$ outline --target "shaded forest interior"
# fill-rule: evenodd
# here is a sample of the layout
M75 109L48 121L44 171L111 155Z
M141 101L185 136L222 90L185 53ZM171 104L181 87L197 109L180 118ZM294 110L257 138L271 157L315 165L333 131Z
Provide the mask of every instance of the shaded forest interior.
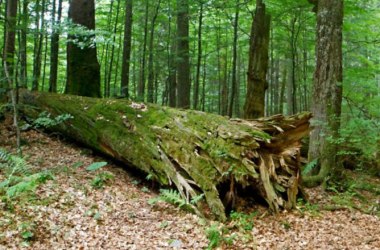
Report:
M315 186L342 175L344 165L376 172L379 168L380 124L380 90L378 6L377 1L345 1L341 0L277 1L197 1L187 0L153 1L111 0L107 1L79 0L66 1L62 0L9 0L0 2L0 16L5 21L0 31L3 41L3 59L1 67L0 92L5 93L9 91L15 115L15 126L17 127L18 90L22 88L30 90L102 98L127 98L141 105L145 102L185 109L204 111L224 116L249 119L280 114L293 115L303 111L311 111L315 117L311 121L314 128L309 141L309 168L304 179L306 185ZM301 169L298 160L296 173L292 173L299 181ZM273 127L285 134L286 130L279 124L274 123ZM214 205L218 216L222 216L221 204ZM273 201L278 198L273 196L269 204L273 210L277 210ZM269 169L272 161L263 159ZM271 188L267 187L264 196L268 197ZM53 111L54 105L47 110ZM288 151L283 149L278 154Z

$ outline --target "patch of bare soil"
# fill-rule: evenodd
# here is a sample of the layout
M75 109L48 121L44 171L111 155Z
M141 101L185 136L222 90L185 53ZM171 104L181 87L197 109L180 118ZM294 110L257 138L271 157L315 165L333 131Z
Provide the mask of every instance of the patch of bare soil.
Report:
M96 172L90 172L85 169L92 163L107 160L93 155L91 151L82 148L54 137L49 137L44 134L32 130L21 134L24 142L23 153L29 163L36 171L50 170L55 178L37 188L35 195L15 203L13 209L8 208L0 201L0 249L171 249L206 249L209 243L206 232L212 222L206 221L166 203L159 203L153 206L148 204L148 200L157 196L156 192L150 187L150 183L128 173L122 166L111 163ZM292 212L285 212L278 215L258 215L252 219L253 230L245 232L251 236L245 241L237 238L230 246L222 240L219 249L370 249L380 249L380 221L377 216L365 214L357 210L315 211L311 208ZM13 151L14 135L8 124L3 122L0 126L0 147ZM94 179L105 171L111 173L115 178L100 183L101 188L95 188ZM22 238L22 234L29 231L33 234L28 243ZM312 196L320 196L321 192L311 192ZM0 169L0 181L5 178Z

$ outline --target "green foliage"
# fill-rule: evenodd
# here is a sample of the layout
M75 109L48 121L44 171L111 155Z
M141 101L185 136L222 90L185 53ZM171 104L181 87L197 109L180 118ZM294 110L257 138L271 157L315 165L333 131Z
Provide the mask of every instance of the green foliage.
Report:
M105 171L96 175L92 181L91 182L91 186L97 189L103 188L106 184L108 184L114 179L114 175L111 173L107 171Z
M238 212L232 211L230 215L231 220L236 222L236 225L237 227L247 231L251 231L253 228L253 219L256 215L256 213L247 214Z
M35 235L36 226L35 223L28 222L24 222L19 226L20 234L21 238L24 240L24 244L22 245L28 246L30 241L32 241Z
M69 114L65 114L59 115L53 118L51 118L51 114L45 111L41 113L40 113L38 118L33 121L32 126L34 128L48 128L53 127L66 121L70 119L73 119L73 116Z
M160 201L166 202L174 205L184 210L193 212L195 211L195 207L193 206L203 199L204 195L205 194L201 194L196 196L192 198L190 202L189 202L184 198L181 195L177 190L169 189L161 189L160 191L160 195L155 198L150 199L148 202L151 205L153 205Z
M222 239L222 235L217 225L211 225L210 227L206 229L206 235L209 241L209 243L207 249L213 249L217 247L221 244L223 237Z
M105 162L95 162L93 163L86 168L87 171L95 171L107 165L109 163Z
M302 172L302 175L306 175L307 174L311 171L316 167L318 163L318 159L314 159L313 161L307 163L304 168Z
M33 194L36 188L41 184L45 183L45 182L54 178L50 172L46 171L39 172L31 174L30 168L27 164L24 158L19 157L11 154L0 148L0 159L3 163L0 163L0 167L6 179L0 182L0 195L4 195L2 198L8 201L22 195L28 195Z

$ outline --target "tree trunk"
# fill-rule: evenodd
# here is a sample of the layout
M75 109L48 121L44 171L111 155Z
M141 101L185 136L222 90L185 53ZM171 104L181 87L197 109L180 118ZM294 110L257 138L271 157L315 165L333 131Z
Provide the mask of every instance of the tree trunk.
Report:
M177 89L177 97L178 95L177 103L177 107L184 108L190 108L190 90L191 86L190 77L190 70L189 47L189 7L188 0L177 0L177 82L178 80Z
M237 55L238 39L238 35L239 15L239 10L241 6L239 4L239 0L236 5L234 22L233 26L234 32L233 43L233 47L232 68L232 75L231 88L231 92L228 109L228 114L231 118L233 116L233 112L234 102L239 100L236 100L236 95L237 89L236 91L237 85Z
M110 58L109 62L106 63L105 67L108 67L108 71L106 76L105 74L106 82L106 89L105 96L108 97L111 95L111 82L112 74L114 67L114 56L115 52L116 36L118 22L120 10L120 4L121 0L117 0L116 13L115 21L113 29L113 39L111 47Z
M121 80L121 96L128 97L129 97L129 80L130 64L131 48L132 34L133 10L132 6L133 4L133 0L126 0L125 15L124 33L123 50L123 54Z
M96 45L92 44L89 46L80 47L77 43L71 41L67 43L67 76L66 93L84 96L100 97L100 66L97 59L97 52ZM72 0L69 9L69 18L76 24L82 25L91 30L95 30L95 5L94 0ZM73 40L76 39L81 42L88 40L92 40L93 37L86 37L82 34L69 35L69 38Z
M33 73L32 90L37 91L39 87L39 83L41 72L42 51L44 34L45 12L45 0L42 0L41 6L41 10L40 11L39 0L37 0L36 7L37 8L36 13L36 18L35 23L36 29L35 33L34 50L33 71Z
M145 77L146 57L147 38L148 32L148 26L149 6L149 2L150 1L146 0L145 13L144 32L143 49L141 58L141 62L140 75L138 89L137 99L140 101L144 101L145 95Z
M203 1L200 1L200 6L198 24L198 47L197 64L195 81L194 85L193 100L193 109L198 109L199 96L200 80L200 75L202 59L202 35L203 15L203 5L204 5Z
M257 0L255 17L252 24L250 45L249 54L249 61L246 99L244 109L244 118L256 118L264 116L265 108L265 92L268 86L268 84L266 80L268 64L268 49L269 43L270 21L270 16L266 14L265 5L261 0Z
M238 119L230 120L222 116L189 110L179 110L166 107L152 106L133 102L123 99L100 99L44 93L33 93L24 91L19 99L25 104L36 106L39 110L27 108L23 112L32 117L36 117L40 111L46 110L54 115L65 113L70 114L74 117L53 129L96 150L123 162L130 166L135 167L152 177L156 181L165 186L175 186L187 202L203 194L206 202L192 207L196 211L210 211L218 220L226 220L226 207L236 209L240 203L235 200L240 199L242 194L263 197L272 211L277 212L283 208L291 209L295 207L297 194L299 190L300 173L299 155L300 139L308 133L310 112L290 117L276 116L259 120L246 121ZM206 203L209 209L201 209Z
M58 68L59 44L59 36L58 27L53 27L53 32L51 38L51 42L50 63L50 67L49 88L49 92L57 92L57 88ZM62 0L58 0L58 14L56 19L55 16L56 1L54 1L53 6L53 14L52 21L54 25L59 26L61 21L62 11Z
M29 4L29 0L24 0L22 4L21 30L20 31L20 47L19 51L20 57L20 82L19 86L22 88L27 88L27 29L29 21L28 22L29 16L28 6Z
M154 56L153 52L154 46L154 39L155 23L159 12L161 1L162 0L158 0L154 14L153 18L152 18L150 34L149 47L148 69L148 92L147 101L154 104Z
M317 38L316 51L317 63L314 75L313 92L312 104L311 109L314 115L314 129L310 135L309 156L309 160L318 159L320 166L320 170L318 175L305 178L305 183L310 186L317 185L324 181L328 175L339 176L339 163L337 160L337 151L338 153L337 141L339 134L340 120L342 97L342 37L343 15L343 0L319 0L317 6Z

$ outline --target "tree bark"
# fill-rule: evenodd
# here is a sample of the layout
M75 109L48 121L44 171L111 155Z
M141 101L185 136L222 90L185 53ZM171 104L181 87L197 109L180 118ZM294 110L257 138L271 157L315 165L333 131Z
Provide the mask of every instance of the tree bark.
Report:
M228 109L228 114L231 118L233 116L233 112L234 102L238 102L238 99L236 98L237 86L237 59L238 35L239 15L239 10L241 6L239 4L239 0L236 5L234 22L233 27L234 31L233 44L233 48L232 69L232 75L231 88L231 92Z
M154 37L155 25L157 17L158 16L161 2L161 0L158 0L154 14L152 19L151 26L150 34L149 47L148 69L148 90L147 101L154 104L154 56L153 52L154 48Z
M337 151L338 153L337 140L339 135L342 94L343 68L342 70L342 37L343 15L343 0L319 0L317 4L317 38L316 51L317 63L314 75L313 92L312 104L311 109L315 117L313 120L314 128L310 136L309 153L309 160L319 159L320 169L318 175L312 176L305 178L305 183L310 186L317 185L326 180L328 175L335 177L339 176L339 163L337 160Z
M32 90L37 91L39 88L39 82L41 74L42 51L44 35L45 11L45 0L42 0L41 6L39 6L39 0L37 0L36 7L37 8L36 13L35 25L36 27L35 35L34 48L33 72Z
M252 24L249 54L249 63L248 72L246 101L244 107L244 118L256 118L264 116L265 108L265 92L268 86L266 78L268 66L268 51L270 27L270 16L266 14L265 5L261 0L257 0L255 17Z
M59 44L59 36L58 27L53 27L53 33L51 37L51 42L50 63L50 67L49 88L49 92L57 92L57 86L58 70L58 66ZM58 0L58 10L57 19L55 16L56 1L54 1L53 6L53 16L52 21L55 26L59 26L61 21L62 11L62 0Z
M125 15L124 33L123 50L123 54L121 80L121 96L128 97L129 97L129 77L130 67L131 45L132 37L133 7L133 0L126 0Z
M178 80L177 89L177 107L184 108L190 108L190 90L191 86L190 77L190 70L189 47L189 7L188 0L177 0L177 82Z
M100 97L100 66L97 59L97 53L96 44L92 44L92 46L87 46L81 47L76 43L72 41L67 43L67 76L66 93L84 96ZM95 5L94 0L72 0L70 4L69 13L69 18L72 19L73 23L84 26L90 30L95 30ZM86 37L82 34L69 35L69 38L73 40L76 39L83 42L87 40L92 40L93 36L88 36Z
M205 213L210 212L216 218L222 221L226 219L226 206L235 209L240 203L235 199L242 199L241 195L258 195L264 198L272 211L277 212L283 208L295 208L300 178L299 157L300 139L308 133L310 113L305 113L290 117L276 116L259 120L246 121L238 119L230 120L222 116L190 110L179 110L171 108L132 102L125 99L100 99L24 91L19 99L25 104L24 113L32 117L38 116L38 112L45 110L54 115L65 113L70 114L74 117L53 129L85 145L149 174L154 180L165 186L175 186L183 197L188 201L203 194L206 202L197 204L193 209ZM30 109L28 105L37 106L38 110L34 108ZM204 209L206 204L210 209Z
M149 6L149 2L150 1L146 0L145 12L144 31L143 49L141 59L140 77L139 79L137 99L140 101L144 101L145 95L145 77L146 57L147 38L148 34L148 26Z
M21 28L20 33L20 47L19 51L20 57L20 82L19 86L22 88L27 88L27 36L27 29L29 21L29 12L28 10L29 0L24 0L22 4Z
M203 1L200 1L199 17L198 22L198 47L197 64L195 81L194 85L193 100L193 107L194 109L198 109L199 95L201 67L202 61L202 35L203 15L203 8L204 4Z

